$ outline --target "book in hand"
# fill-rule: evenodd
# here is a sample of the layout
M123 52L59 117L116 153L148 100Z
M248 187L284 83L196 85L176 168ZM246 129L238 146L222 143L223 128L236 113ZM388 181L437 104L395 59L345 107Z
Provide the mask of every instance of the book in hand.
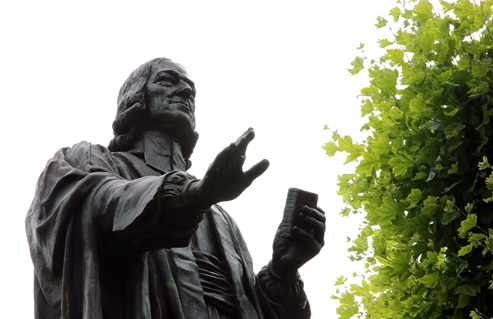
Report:
M281 236L285 237L289 237L293 228L293 227L297 225L297 219L302 208L302 207L306 205L310 207L317 207L318 195L313 193L296 188L289 188L287 196L286 203L284 211L283 219L280 226Z

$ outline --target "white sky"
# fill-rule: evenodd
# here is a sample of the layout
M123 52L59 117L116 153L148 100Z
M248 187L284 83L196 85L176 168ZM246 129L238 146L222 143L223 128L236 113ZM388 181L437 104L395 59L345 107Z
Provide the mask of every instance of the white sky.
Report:
M192 174L201 177L216 154L249 127L253 127L257 135L247 151L247 167L265 157L272 163L268 171L235 201L223 205L237 221L249 246L257 270L270 259L272 239L281 217L288 187L299 187L319 194L319 204L327 214L326 245L321 254L301 269L314 318L336 318L336 302L330 299L336 278L341 275L349 276L357 268L348 261L346 237L357 232L355 221L338 216L343 203L337 195L336 176L349 168L342 166L341 158L328 158L320 146L330 138L330 132L322 130L325 124L345 134L357 135L360 127L358 92L366 84L363 77L351 77L347 71L360 42L373 43L379 38L374 26L377 15L385 15L395 2L390 0L313 1L142 1L137 2L113 1L33 1L5 1L0 4L0 89L2 114L0 130L2 145L0 192L3 218L0 228L0 249L2 256L0 267L0 318L33 318L32 267L24 230L24 218L33 196L36 182L46 162L60 147L72 145L82 140L107 145L112 136L111 126L116 110L116 99L120 85L134 69L151 58L165 56L184 65L197 87L197 129L201 136L193 156Z

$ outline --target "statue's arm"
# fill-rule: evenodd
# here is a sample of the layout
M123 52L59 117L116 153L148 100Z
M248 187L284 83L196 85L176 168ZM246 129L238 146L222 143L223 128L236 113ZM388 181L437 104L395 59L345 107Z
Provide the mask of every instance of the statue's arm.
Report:
M297 272L295 278L284 279L270 267L264 267L256 276L253 270L253 262L246 243L236 222L220 206L216 205L215 209L224 216L231 228L236 247L244 266L244 279L252 284L252 289L256 290L256 300L261 308L265 318L274 319L305 319L310 318L310 307L303 287L303 283Z
M299 274L290 280L286 280L276 273L270 265L263 267L256 277L256 288L261 298L261 302L265 312L275 314L278 319L307 319L311 317L311 312L308 300L304 290L304 286Z
M192 195L188 196L188 190L197 179L183 172L172 172L159 176L146 176L131 180L122 177L118 170L123 169L106 148L88 143L80 143L62 153L51 164L48 174L50 181L46 183L57 188L49 193L50 203L66 202L66 204L46 208L57 215L64 214L64 209L74 205L83 209L85 224L94 226L108 244L117 248L141 251L166 247L186 246L202 215L204 207L196 206Z
M180 247L187 246L191 237L196 230L206 208L197 203L193 195L189 190L197 180L184 172L174 171L161 176L147 176L133 180L125 180L115 177L109 177L107 181L92 191L91 198L89 199L92 211L97 212L106 233L111 234L110 239L113 239L115 244L132 250L143 251L161 248Z
M272 259L267 266L262 269L257 276L257 285L268 304L276 313L279 318L297 318L301 319L310 318L310 309L299 274L298 269L308 261L318 254L324 245L325 221L325 214L322 209L316 206L316 202L307 199L306 194L311 194L300 190L295 190L291 195L291 189L287 201L283 220L277 230L274 238Z
M184 172L170 172L162 176L149 176L130 181L115 179L100 187L98 199L91 201L100 207L96 210L105 211L108 207L115 210L104 213L105 216L113 216L106 224L114 235L123 242L127 241L129 245L146 250L167 247L180 247L188 245L190 239L197 228L203 214L211 205L236 198L259 176L268 168L269 164L267 160L263 160L244 172L242 166L245 160L245 152L248 145L253 139L255 135L253 129L248 129L245 133L218 154L201 181Z

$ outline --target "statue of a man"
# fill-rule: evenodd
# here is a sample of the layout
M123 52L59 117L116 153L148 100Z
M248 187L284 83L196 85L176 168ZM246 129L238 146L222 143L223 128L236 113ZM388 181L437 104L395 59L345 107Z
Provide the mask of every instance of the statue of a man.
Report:
M250 129L219 153L201 181L185 172L190 166L189 159L199 135L195 131L195 86L181 65L161 57L145 63L131 74L120 90L117 115L113 125L115 135L108 148L84 142L59 150L48 163L38 182L35 197L26 218L26 229L35 271L35 318L80 318L91 319L114 318L222 318L310 318L310 309L297 269L318 253L324 244L325 216L320 208L303 205L296 208L294 221L288 236L279 229L274 239L272 260L256 276L253 272L251 258L238 228L233 220L217 203L237 198L269 166L265 159L246 171L242 170L247 146L254 137L254 131Z

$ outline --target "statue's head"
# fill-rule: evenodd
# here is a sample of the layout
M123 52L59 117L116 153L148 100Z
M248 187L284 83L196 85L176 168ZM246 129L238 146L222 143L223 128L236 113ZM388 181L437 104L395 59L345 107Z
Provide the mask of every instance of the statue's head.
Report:
M180 65L166 58L159 58L148 61L132 72L119 91L117 114L113 124L114 137L109 146L111 151L123 151L129 149L140 136L142 132L152 130L163 130L175 138L180 142L184 158L189 158L199 136L195 130L195 88L193 82L189 79L185 69Z

